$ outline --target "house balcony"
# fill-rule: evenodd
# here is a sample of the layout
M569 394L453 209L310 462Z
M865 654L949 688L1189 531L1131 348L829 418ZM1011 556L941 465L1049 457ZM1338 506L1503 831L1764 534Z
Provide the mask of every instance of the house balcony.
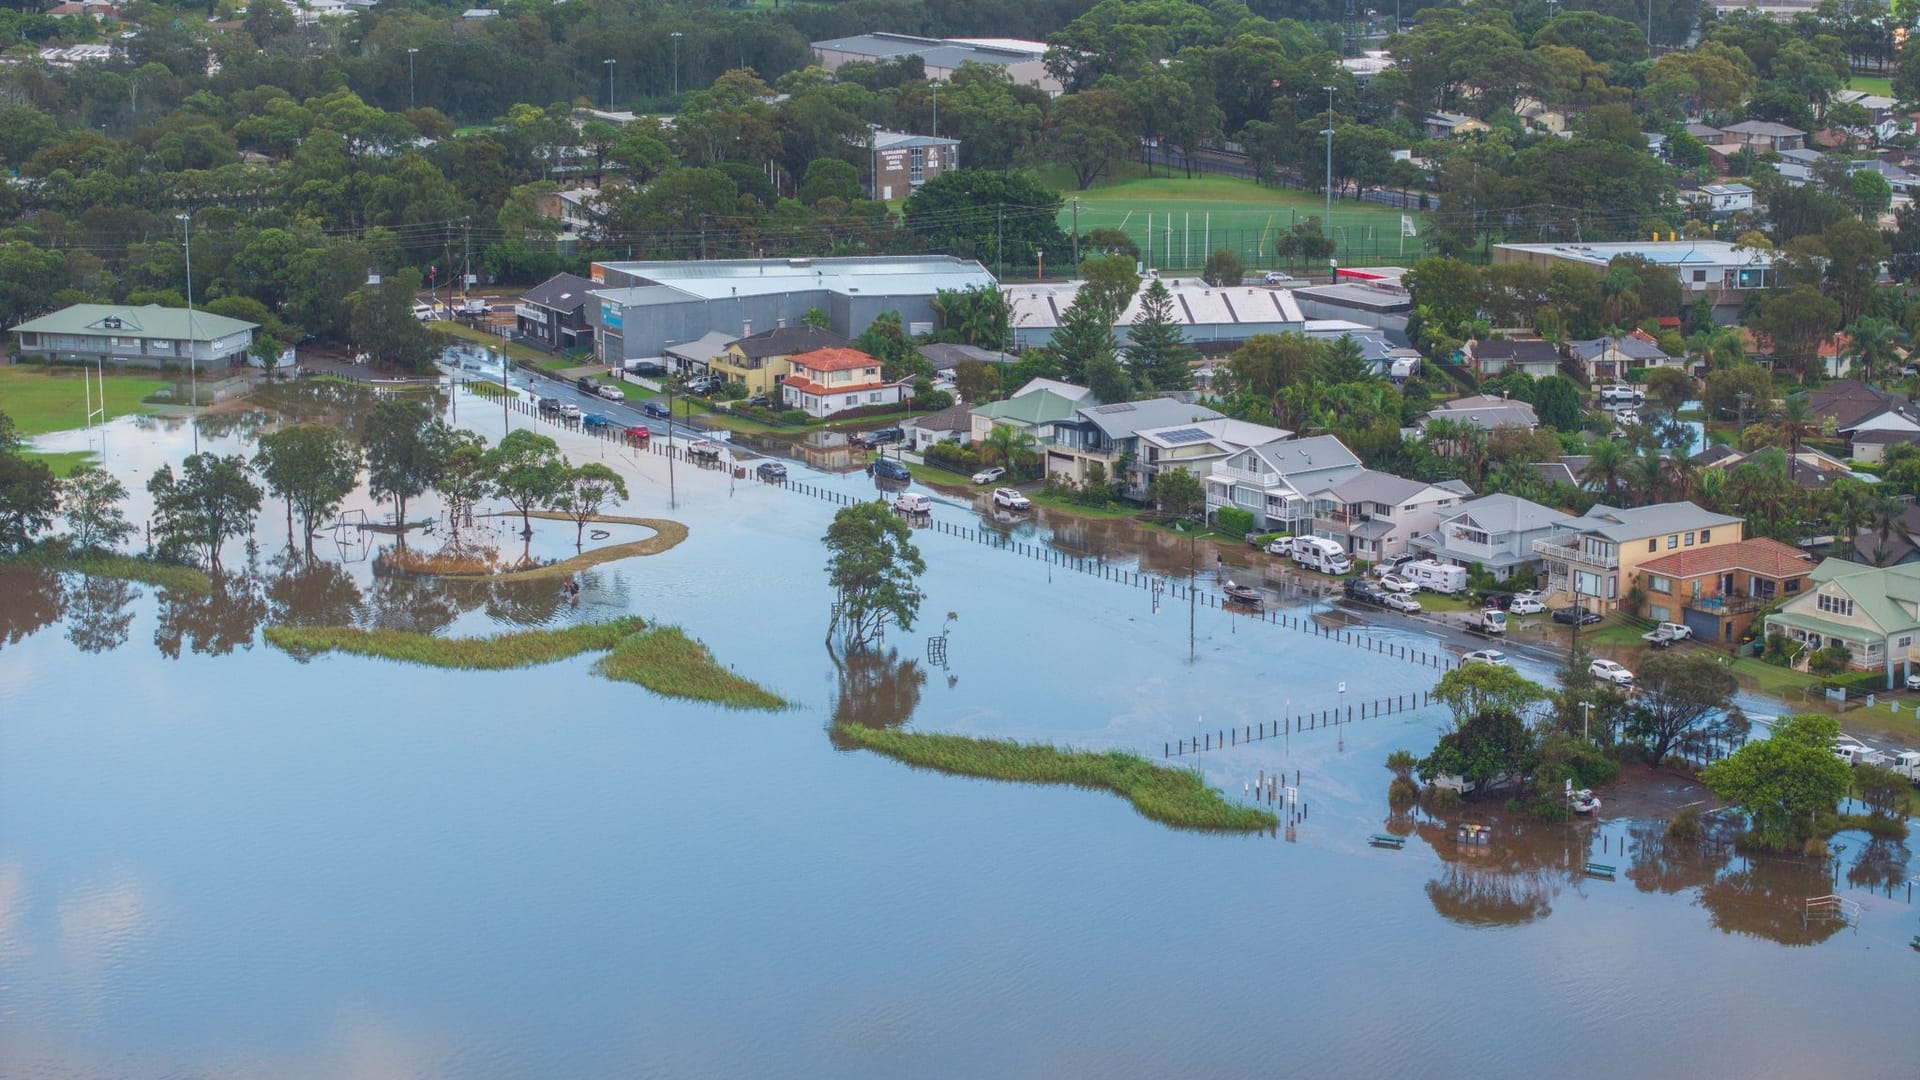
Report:
M1617 551L1604 557L1591 555L1580 546L1551 539L1533 541L1532 550L1535 555L1541 556L1552 562L1576 564L1583 567L1602 570L1617 570L1619 563Z
M1226 477L1238 482L1255 485L1265 488L1277 487L1282 481L1280 473L1256 471L1220 465L1215 465L1212 475Z
M1734 616L1753 612L1772 601L1756 597L1737 595L1716 595L1687 596L1680 602L1683 608L1723 617Z
M517 317L524 320L546 326L550 320L550 315L546 310L525 304L516 304L514 310Z

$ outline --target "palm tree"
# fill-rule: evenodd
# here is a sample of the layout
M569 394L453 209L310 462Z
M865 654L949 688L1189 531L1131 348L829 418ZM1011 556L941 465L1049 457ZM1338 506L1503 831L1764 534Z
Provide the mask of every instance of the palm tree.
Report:
M1591 446L1591 458L1585 470L1583 480L1588 485L1601 485L1610 502L1617 499L1626 464L1627 454L1621 444L1610 440L1600 440Z
M1907 337L1899 326L1890 320L1874 316L1861 316L1848 330L1851 341L1848 352L1855 358L1858 368L1858 375L1863 381L1873 382L1878 373L1890 370L1899 356L1898 350Z
M1017 473L1021 471L1020 466L1029 462L1036 453L1038 444L1031 432L1014 428L1008 425L998 424L993 427L984 440L988 458Z
M1666 459L1656 452L1648 451L1634 457L1626 463L1627 482L1637 501L1643 505L1658 502L1667 485L1669 469Z
M1891 556L1890 541L1895 536L1909 543L1913 540L1905 518L1907 506L1895 498L1884 493L1876 493L1871 502L1871 519L1869 524L1879 539L1873 552L1872 563L1876 566L1885 566Z
M1874 496L1864 483L1850 479L1842 479L1835 482L1824 491L1821 501L1824 505L1825 516L1836 535L1835 550L1839 557L1850 557L1856 549L1856 542L1859 532L1875 519Z
M1788 440L1788 454L1797 456L1802 444L1803 437L1813 429L1813 419L1809 403L1804 392L1790 396L1786 401L1781 411L1781 422Z

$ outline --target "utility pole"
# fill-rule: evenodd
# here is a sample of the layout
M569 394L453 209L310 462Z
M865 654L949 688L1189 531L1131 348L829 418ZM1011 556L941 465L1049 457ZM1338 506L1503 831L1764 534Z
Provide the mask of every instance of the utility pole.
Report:
M187 344L190 367L190 384L191 404L197 409L197 350L194 339L195 335L191 263L191 210L176 215L177 219L183 221L184 237L187 313ZM195 417L193 434L195 453L199 453L197 441L198 418Z
M667 433L669 450L669 467L670 509L677 509L677 502L674 474L674 458L676 454L674 443L673 412L674 395L678 379L668 378L666 382L668 401Z
M938 138L938 81L929 80L929 86L932 97L932 137Z
M416 47L406 49L408 58L409 78L409 109L416 107L415 90L415 56L420 49Z
M1004 254L1004 204L996 206L996 259L998 276L1005 277Z
M470 260L470 218L463 220L463 269L461 283L461 293L463 301L469 298L468 292L472 280Z
M1079 200L1076 196L1073 200L1072 212L1073 244L1073 255L1074 265L1077 269L1080 262L1080 252L1079 248L1080 238L1078 227L1078 220Z
M1189 620L1189 663L1195 662L1196 655L1197 581L1197 534L1190 532L1189 536L1190 556L1189 596L1190 603Z
M615 88L614 84L616 59L609 58L602 61L607 73L609 93L608 102L608 112L614 111L615 103Z
M680 91L679 60L680 41L683 36L683 32L675 30L670 35L673 45L673 93L676 99Z
M1325 234L1331 245L1333 235L1331 209L1333 196L1332 179L1332 156L1334 129L1333 124L1333 109L1335 86L1330 84L1322 87L1328 92L1329 98L1327 126L1323 133L1326 138L1326 177L1325 182L1326 204Z

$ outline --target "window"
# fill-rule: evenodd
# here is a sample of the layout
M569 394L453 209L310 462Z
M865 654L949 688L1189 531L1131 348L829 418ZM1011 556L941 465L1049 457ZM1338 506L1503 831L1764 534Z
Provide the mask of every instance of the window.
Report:
M1690 531L1684 534L1684 546L1690 547L1695 545L1695 533Z
M1678 534L1671 534L1667 539L1667 549L1673 550L1678 548L1680 538Z
M1461 528L1456 533L1457 538L1463 542L1481 545L1487 545L1490 541L1489 534L1484 531L1475 529Z
M1699 534L1701 544L1706 544L1710 543L1711 537L1711 529L1702 529Z
M878 392L873 392L869 394L869 403L880 403L882 395Z
M924 149L915 147L910 149L910 183L920 184L924 178L925 154Z
M1901 648L1909 648L1912 643L1912 639L1911 635L1899 637L1896 643L1896 647Z
M1654 605L1650 605L1648 609L1650 619L1662 622L1671 621L1672 612L1669 608L1662 606Z
M1799 592L1801 587L1801 579L1789 579L1783 583L1783 591L1790 594Z
M856 405L860 402L857 394L850 394L845 397L845 404L851 406Z
M1853 609L1853 602L1847 598L1825 594L1820 594L1817 598L1817 606L1820 611L1845 616L1851 616Z
M1697 269L1692 272L1692 280L1697 283L1704 283L1706 280L1706 271Z
M1648 552L1653 553L1658 551L1658 540L1656 538L1648 540Z
M1672 583L1669 577L1657 576L1650 576L1648 586L1651 591L1667 594L1672 593Z
M1775 594L1775 583L1769 580L1755 579L1753 583L1753 591L1756 598L1764 600L1772 600Z

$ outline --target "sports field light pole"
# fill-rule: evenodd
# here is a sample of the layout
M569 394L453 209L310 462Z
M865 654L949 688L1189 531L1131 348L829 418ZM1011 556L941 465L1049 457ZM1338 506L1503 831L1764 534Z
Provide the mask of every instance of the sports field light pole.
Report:
M673 44L673 92L676 100L680 91L679 70L679 63L680 41L683 36L683 32L677 30L670 33Z
M415 56L419 50L416 46L407 49L409 73L409 109L416 107L415 86Z
M1323 86L1329 97L1327 126L1323 132L1326 138L1326 177L1325 181L1326 217L1324 224L1327 239L1331 246L1333 235L1331 213L1331 207L1333 198L1332 177L1332 156L1334 129L1333 124L1333 110L1335 86L1330 84Z
M615 92L615 71L616 59L610 58L604 60L603 64L606 68L609 88L608 107L608 113L614 112Z

